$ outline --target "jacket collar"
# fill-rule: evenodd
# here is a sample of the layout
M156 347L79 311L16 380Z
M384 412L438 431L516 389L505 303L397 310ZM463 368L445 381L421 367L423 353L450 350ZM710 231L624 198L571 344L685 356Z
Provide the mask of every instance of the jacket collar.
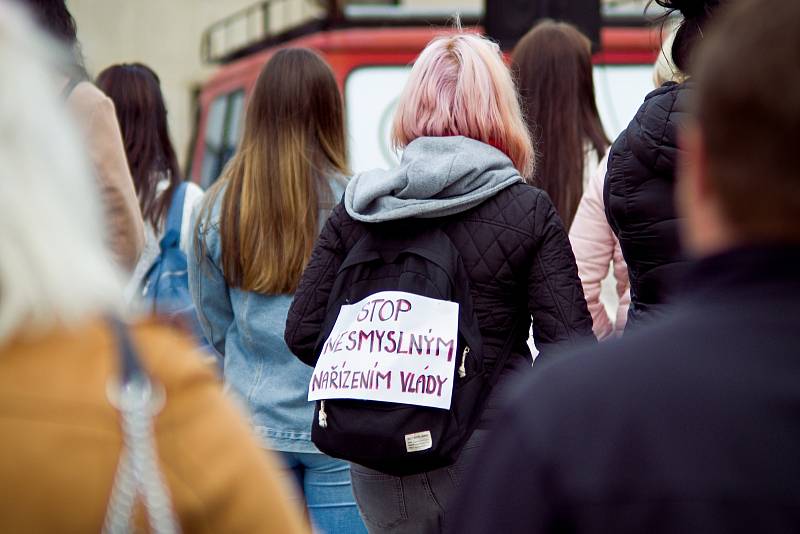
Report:
M695 261L688 270L681 293L683 297L700 300L714 296L719 296L747 289L765 289L769 287L782 286L788 287L797 286L800 290L800 244L764 244L737 247L721 253L712 255Z

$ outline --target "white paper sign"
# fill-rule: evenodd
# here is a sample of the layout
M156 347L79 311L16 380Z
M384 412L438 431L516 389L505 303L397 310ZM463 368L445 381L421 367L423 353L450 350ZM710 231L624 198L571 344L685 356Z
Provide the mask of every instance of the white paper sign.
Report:
M324 345L310 382L308 400L344 398L390 402L450 409L454 372L457 358L458 304L399 291L384 291L372 295L355 304L343 306L331 333Z

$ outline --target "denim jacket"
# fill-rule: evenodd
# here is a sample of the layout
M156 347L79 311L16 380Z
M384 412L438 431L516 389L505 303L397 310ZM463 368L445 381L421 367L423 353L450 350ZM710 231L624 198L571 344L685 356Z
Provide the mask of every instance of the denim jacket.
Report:
M201 221L197 229L202 246L194 240L188 263L190 288L200 322L206 338L220 355L225 383L246 405L256 432L270 449L291 452L319 452L311 441L311 428L313 416L313 403L307 402L308 386L313 370L295 357L284 342L283 336L288 310L294 295L267 295L229 287L222 274L221 243L219 228L219 217L224 191L219 191L208 222ZM342 177L334 177L330 181L333 198L339 200L344 190ZM320 229L330 212L329 208L320 212Z

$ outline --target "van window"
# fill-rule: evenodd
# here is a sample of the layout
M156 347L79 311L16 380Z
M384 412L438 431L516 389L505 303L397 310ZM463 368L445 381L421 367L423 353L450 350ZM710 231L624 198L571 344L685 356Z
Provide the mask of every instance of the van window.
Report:
M241 121L244 101L244 91L241 89L218 96L212 101L208 111L208 115L204 137L204 152L201 173L201 185L205 190L216 181L225 165L235 152L239 142Z
M398 164L400 155L391 149L390 132L399 96L411 70L410 66L377 65L357 68L347 76L344 88L350 165L354 172L361 172L375 168L391 168ZM654 89L652 78L653 68L651 64L599 64L594 66L594 76L597 106L606 132L613 141L628 124L648 93Z

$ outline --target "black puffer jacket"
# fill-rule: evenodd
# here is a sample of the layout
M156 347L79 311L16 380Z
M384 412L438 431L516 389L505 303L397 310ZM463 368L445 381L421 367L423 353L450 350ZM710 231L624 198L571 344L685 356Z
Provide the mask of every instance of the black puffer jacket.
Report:
M610 225L619 240L629 270L631 290L631 301L628 326L659 313L686 267L678 233L678 224L674 201L674 185L676 161L679 150L677 144L679 126L687 119L691 85L670 83L650 93L627 128L614 143L610 152L604 194L606 214Z
M543 191L521 183L505 189L476 207L462 213L438 220L461 254L471 282L471 291L483 339L486 361L495 361L518 316L528 326L532 316L534 338L544 360L552 354L557 343L593 337L592 324L567 236L551 202ZM310 366L316 363L315 345L323 322L329 295L338 269L348 252L365 232L367 225L350 217L340 203L333 211L322 232L303 275L288 314L285 339L292 352ZM531 354L526 342L527 329L518 332L507 368L523 368L530 365Z

